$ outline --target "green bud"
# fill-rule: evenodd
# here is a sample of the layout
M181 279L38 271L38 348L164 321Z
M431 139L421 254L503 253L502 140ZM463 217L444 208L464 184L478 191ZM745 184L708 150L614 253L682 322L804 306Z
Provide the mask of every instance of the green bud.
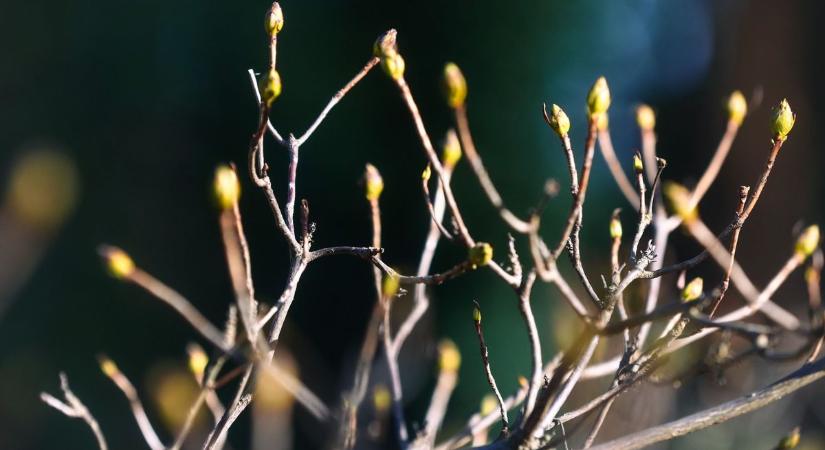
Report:
M458 66L454 63L450 62L444 66L443 83L448 105L452 108L456 108L464 105L467 94L467 87L466 80Z
M557 104L553 104L551 108L551 112L548 116L545 109L545 114L548 125L558 134L561 139L568 135L570 128L570 122L569 118L564 111Z
M492 260L493 254L493 249L491 245L485 242L478 242L468 250L468 259L474 268L487 265Z
M682 291L681 296L683 302L690 302L696 300L702 296L703 292L703 280L700 276L692 280L686 285Z
M378 170L371 164L367 163L364 176L365 182L365 195L368 200L373 201L379 199L384 187L384 182Z
M276 69L270 69L260 84L260 91L262 99L265 103L268 109L272 104L280 95L282 90L282 85L280 76Z
M776 449L781 450L790 450L795 448L798 446L800 439L800 427L797 426L793 429L780 441L776 447Z
M690 191L685 187L675 182L669 181L663 185L663 192L670 208L676 214L685 222L689 222L695 219L698 215L698 211L695 206L691 208L690 201Z
M444 339L439 342L438 348L439 356L439 369L444 372L455 373L459 370L461 363L461 355L457 347L453 341L449 339Z
M395 276L385 275L382 281L382 294L384 298L393 298L398 294L400 286L400 282L399 278Z
M240 184L236 173L234 169L227 165L220 165L215 171L213 187L215 195L221 208L225 210L233 208L238 201L240 196Z
M605 78L602 76L597 79L590 91L587 98L587 104L589 113L591 118L597 118L597 116L606 113L610 105L611 101L610 92Z
M444 167L454 168L462 156L462 152L460 142L454 130L450 128L445 137L442 153L442 159Z
M430 180L431 176L431 167L429 163L428 163L424 170L422 172L422 179L426 182Z
M265 21L265 28L269 36L276 36L282 29L284 24L284 18L282 10L278 2L274 2L267 13Z
M655 112L653 110L650 106L645 104L640 104L636 109L636 119L637 123L641 130L646 131L651 131L654 129L656 120Z
M633 154L633 167L636 174L642 174L644 170L643 162L640 154L638 152Z
M803 231L798 238L795 247L795 253L804 259L810 256L816 249L819 244L820 236L820 231L818 225L811 225L803 230Z
M402 56L398 52L390 54L386 57L381 59L381 65L386 74L390 76L394 80L398 80L403 77L405 69L405 62Z
M477 303L475 303L475 305L473 309L472 317L474 322L479 323L481 322L481 311Z
M778 106L774 108L771 121L771 130L777 140L785 140L794 125L796 116L792 111L786 99L783 99Z
M729 120L737 125L741 125L747 113L747 102L743 94L738 89L729 96L727 103L727 108Z
M621 239L623 232L621 222L619 218L614 216L611 220L609 227L610 237L613 239Z

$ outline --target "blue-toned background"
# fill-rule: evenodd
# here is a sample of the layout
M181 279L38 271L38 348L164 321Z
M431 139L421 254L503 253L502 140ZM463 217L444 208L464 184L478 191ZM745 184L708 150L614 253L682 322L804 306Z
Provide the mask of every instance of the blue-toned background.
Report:
M163 440L174 436L176 407L188 404L192 387L185 375L185 344L198 337L172 311L135 287L120 283L106 275L95 251L101 242L122 246L143 267L183 293L218 324L232 298L210 187L214 166L225 161L243 164L257 114L246 70L265 68L268 56L262 22L267 2L109 1L5 1L0 21L3 61L0 65L0 224L0 449L93 448L92 436L80 422L63 417L37 400L39 391L58 392L58 372L65 369L76 391L98 418L113 448L144 448L124 397L100 372L94 356L105 351L135 383ZM409 80L431 135L438 140L453 123L438 86L444 62L457 61L469 81L469 119L479 151L508 206L522 216L536 201L546 178L555 177L567 189L563 155L540 115L541 102L560 103L572 117L574 146L580 151L585 132L584 97L596 77L606 75L613 94L610 121L617 153L626 162L639 143L633 107L647 101L658 111L659 153L670 161L665 177L691 184L704 168L725 127L724 98L734 89L762 93L763 104L750 115L701 211L709 226L718 230L731 219L738 185L753 183L770 146L767 122L770 106L786 96L800 117L758 209L743 233L739 256L752 278L762 287L790 252L794 223L822 219L821 123L825 118L819 24L823 15L817 2L673 1L412 2L283 1L286 25L279 39L278 66L285 88L271 115L280 131L302 133L329 98L369 59L373 39L391 26L397 28ZM426 162L407 112L389 79L376 70L351 92L303 148L297 192L310 201L317 245L366 244L370 238L368 210L357 182L367 160L380 168L386 183L383 203L385 260L407 273L414 270L430 219L420 200L419 175ZM469 316L473 298L483 305L493 367L503 391L512 392L518 375L530 373L527 337L511 290L483 270L433 290L434 306L408 344L402 363L410 420L420 421L433 384L435 342L443 336L456 340L464 356L460 385L451 402L445 430L456 430L475 409L487 389ZM308 269L286 326L285 341L304 381L332 406L349 383L374 296L368 265L348 259L328 259ZM772 381L793 367L745 363L730 373L724 386L707 377L678 389L651 385L630 392L614 411L602 437L617 436L712 405ZM793 425L803 424L803 445L825 446L823 387L811 387L801 396L731 423L671 443L672 448L768 448ZM286 249L261 194L244 178L241 206L252 250L256 288L264 302L278 298L286 275ZM585 214L584 259L593 279L608 270L606 225L613 208L623 206L626 231L634 218L598 154ZM501 261L507 233L465 163L454 176L455 191L473 235L493 243ZM551 287L538 286L533 301L547 359L573 334L571 313ZM300 449L324 445L317 423L296 406L294 443ZM796 273L776 299L805 318L802 277ZM570 203L562 194L546 213L544 235L553 242ZM278 195L283 198L287 156L271 147L267 153ZM463 256L461 250L444 246L433 265L444 269ZM243 419L231 435L236 448L249 448L249 422ZM698 246L677 232L673 257L694 255ZM586 383L574 403L602 391L604 383ZM721 273L710 263L696 272L716 281Z

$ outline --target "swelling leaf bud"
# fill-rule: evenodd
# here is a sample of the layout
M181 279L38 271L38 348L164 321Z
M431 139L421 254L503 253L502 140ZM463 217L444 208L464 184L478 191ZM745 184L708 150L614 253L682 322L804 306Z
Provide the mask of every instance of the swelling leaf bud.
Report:
M386 74L390 76L392 79L397 81L403 77L405 69L405 62L402 56L398 53L394 53L381 59L381 65Z
M642 174L644 170L644 168L641 156L638 152L634 153L633 160L633 167L636 174Z
M741 125L747 113L747 102L743 94L738 89L729 96L727 103L727 108L729 120L737 125Z
M442 153L442 159L444 167L449 168L454 168L462 156L462 152L460 142L454 130L450 129L447 133L444 141Z
M284 18L282 10L278 2L274 2L267 13L265 21L265 28L269 36L276 36L282 29L284 24Z
M589 113L591 118L598 118L597 116L606 113L611 103L610 92L605 78L602 76L597 79L590 91L587 98L587 104Z
M800 439L800 427L797 426L788 433L779 443L776 447L776 449L781 450L790 450L795 448L798 446Z
M668 203L672 211L680 217L686 222L689 222L695 219L698 215L698 211L696 207L690 208L690 193L687 188L677 183L668 180L663 187L663 192Z
M474 301L473 316L473 321L478 325L481 321L481 311L479 306L477 302Z
M444 339L438 344L439 360L439 370L444 372L455 373L459 370L461 362L461 356L455 343L449 339Z
M703 292L703 280L700 276L692 280L686 285L682 291L681 296L683 302L690 302L698 299L702 296Z
M445 93L448 105L452 108L457 108L464 105L467 94L467 87L466 80L458 66L454 63L450 62L444 66L443 82Z
M489 243L483 242L478 242L468 250L468 259L472 266L475 268L487 265L492 260L493 254L493 248Z
M552 106L550 115L546 115L546 110L545 112L546 118L549 126L558 134L561 139L568 135L570 128L570 121L564 110L554 103Z
M495 411L498 407L498 403L496 397L492 394L486 394L482 399L480 406L480 412L483 417Z
M620 221L618 217L615 216L611 219L609 227L610 237L613 239L621 239L623 232L622 226Z
M375 201L380 197L384 187L384 182L378 170L371 164L367 163L366 165L364 177L365 181L365 195L368 200Z
M214 180L214 192L219 205L223 210L232 209L237 203L240 196L240 184L236 173L234 169L227 165L219 165L215 171Z
M786 99L783 99L778 106L774 108L771 120L771 130L776 139L784 141L794 125L796 116L792 111Z
M391 406L392 398L391 394L388 388L382 384L378 384L373 390L373 405L376 411L377 412L382 414L387 412Z
M104 355L101 355L98 359L101 370L107 377L111 378L116 375L119 371L118 367L111 359Z
M795 247L795 253L803 259L803 260L810 256L816 249L819 244L820 236L820 231L818 225L811 225L803 230L803 231L798 238Z
M196 379L197 380L203 380L204 373L209 361L208 357L204 350L199 345L190 343L186 348L189 358L188 364L190 370Z
M426 183L431 177L431 167L429 162L422 173L422 178Z
M102 256L104 257L108 270L113 277L120 279L124 279L129 277L135 270L135 266L133 261L126 252L116 247L106 247L102 249Z
M636 109L636 120L638 125L642 131L651 131L654 129L656 120L655 112L653 110L650 106L645 104L640 104Z
M383 279L382 286L382 294L384 298L389 299L394 298L398 294L400 286L400 282L398 277L387 275L385 275Z
M273 102L280 96L282 89L282 82L279 73L274 69L270 69L265 77L261 80L260 91L261 97L267 107L270 108Z

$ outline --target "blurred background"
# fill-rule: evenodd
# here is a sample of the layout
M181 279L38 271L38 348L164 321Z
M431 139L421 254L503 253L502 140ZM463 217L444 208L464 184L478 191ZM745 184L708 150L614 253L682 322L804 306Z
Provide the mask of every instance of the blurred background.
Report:
M59 392L58 372L66 370L74 390L98 419L113 448L145 448L124 397L100 371L95 356L106 352L134 382L162 439L171 441L197 388L186 370L186 344L199 338L173 311L140 289L108 277L95 251L102 242L123 247L142 267L184 294L217 324L223 321L232 296L210 187L217 163L243 163L257 113L246 70L266 68L268 55L262 21L268 2L5 1L0 21L5 63L0 64L0 395L0 449L94 448L93 436L81 422L64 417L38 400L39 391ZM754 183L769 149L769 107L786 96L799 118L760 203L742 235L738 257L756 284L763 287L791 253L794 225L823 219L822 141L825 98L820 34L823 12L819 2L719 1L478 1L420 2L283 0L286 25L279 39L278 66L285 88L270 117L280 132L303 132L332 95L367 61L376 35L397 27L410 83L432 137L438 141L453 123L438 86L444 62L457 61L469 81L469 121L488 170L511 209L523 216L539 196L545 180L553 176L567 189L563 155L540 115L541 102L559 103L571 115L573 143L580 153L585 131L584 97L599 74L608 77L614 101L609 114L615 147L624 162L640 144L633 111L638 102L649 102L658 112L659 154L670 161L664 177L691 185L704 168L725 128L724 98L735 88L765 99L748 117L718 180L702 206L704 220L717 231L730 221L738 185ZM352 91L302 149L297 193L310 202L317 246L369 243L369 212L358 181L368 160L382 171L385 260L402 271L413 272L429 225L418 182L425 160L406 109L388 78L376 70ZM446 336L456 341L464 356L459 385L448 410L445 432L458 430L488 392L470 319L471 299L482 304L493 369L503 393L511 393L529 369L528 341L512 292L489 272L479 271L432 290L433 306L407 345L401 360L408 420L421 422L434 381L436 342ZM353 365L374 300L369 266L356 260L331 258L311 267L305 275L286 325L283 356L309 387L334 407L351 383ZM609 417L600 439L615 437L719 403L769 383L799 364L767 365L753 360L726 372L721 379L705 375L677 386L648 384L625 395ZM660 446L664 448L769 448L794 425L801 425L805 448L825 448L825 386L815 385L764 410ZM282 292L288 254L262 196L244 176L242 206L260 300L271 303ZM625 230L636 220L598 155L585 213L584 260L593 277L608 271L607 221L614 207L624 207ZM507 233L465 162L459 165L452 185L473 234L494 244L502 261ZM533 301L546 359L575 334L571 311L551 287L537 286ZM266 414L290 416L291 402L275 392L230 433L233 448L271 448L253 444L250 429L267 430ZM324 446L317 422L296 405L281 440L300 449ZM802 318L807 317L803 278L797 272L775 298ZM546 212L543 235L554 242L570 200L562 194ZM267 153L277 194L283 199L287 154L272 146ZM362 421L374 421L367 441L386 446L387 422L367 401ZM678 231L668 259L684 259L699 248ZM464 256L463 251L442 245L433 266L443 270ZM571 406L603 391L610 379L583 383ZM716 282L722 273L710 262L694 272ZM692 365L704 357L701 348L676 362ZM410 298L397 301L398 318L409 309ZM387 383L381 362L372 380ZM742 299L732 291L726 307L738 306ZM664 296L674 292L674 279L667 278Z

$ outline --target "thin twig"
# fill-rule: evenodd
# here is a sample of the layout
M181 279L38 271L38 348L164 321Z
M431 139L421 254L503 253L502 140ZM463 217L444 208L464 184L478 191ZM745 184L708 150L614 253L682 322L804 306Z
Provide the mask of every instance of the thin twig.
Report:
M509 423L506 406L498 388L490 367L488 349L484 339L481 321L481 311L479 303L474 300L474 326L479 342L480 351L482 362L484 368L488 383L496 398L499 404L499 411L501 416L502 426L502 434L506 436L509 432Z
M82 419L89 426L95 437L100 450L108 450L107 444L97 421L92 415L87 408L71 390L68 383L68 379L65 373L60 372L61 387L65 400L64 402L45 392L41 393L40 397L42 401L69 417Z

